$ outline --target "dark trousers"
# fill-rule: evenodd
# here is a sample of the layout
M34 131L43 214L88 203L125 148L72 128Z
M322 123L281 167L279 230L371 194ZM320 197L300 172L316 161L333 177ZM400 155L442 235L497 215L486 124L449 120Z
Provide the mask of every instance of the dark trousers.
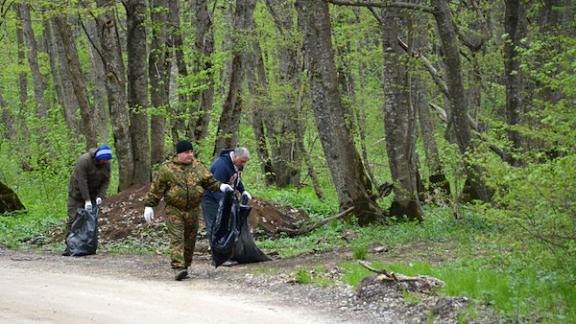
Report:
M218 211L219 205L218 203L211 199L203 198L202 203L202 207L204 220L206 228L206 232L209 242L211 241L212 233L212 227L216 217Z

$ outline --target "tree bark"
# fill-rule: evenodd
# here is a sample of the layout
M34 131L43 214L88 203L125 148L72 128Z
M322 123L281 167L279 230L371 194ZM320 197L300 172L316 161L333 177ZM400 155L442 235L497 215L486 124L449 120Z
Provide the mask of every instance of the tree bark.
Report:
M512 143L515 149L521 149L522 145L521 135L517 131L513 129L520 121L520 111L523 105L523 74L520 70L520 60L517 54L517 48L521 46L520 41L526 36L524 27L525 13L525 6L521 0L508 0L504 3L506 5L504 26L505 32L508 36L504 44L504 59L506 92L506 117L508 125L512 128L508 132L508 137ZM510 155L507 160L515 166L520 162Z
M155 134L151 138L151 163L156 164L164 161L164 144L165 120L166 112L169 111L169 95L170 61L168 57L167 44L168 5L167 0L152 0L150 3L151 8L152 36L148 67L149 71L151 104L155 111L151 118L151 134Z
M346 122L347 117L342 106L339 92L334 55L331 44L331 30L328 4L323 1L296 0L296 5L302 34L304 38L305 57L308 62L311 86L312 104L318 129L326 158L337 193L342 211L353 206L360 225L366 225L379 219L383 212L371 197L372 185L366 173L359 155L354 145L351 132Z
M255 0L237 0L234 16L234 41L235 47L233 51L232 67L229 86L226 98L222 109L222 113L220 117L213 154L214 156L222 149L235 147L238 143L239 139L239 130L241 113L243 104L241 86L244 79L244 70L246 66L246 51L243 47L248 47L247 41L245 36L249 35L250 26L256 2Z
M176 85L179 89L183 81L187 79L188 73L186 63L184 58L183 43L180 20L179 0L168 1L169 5L169 25L167 39L169 47L172 49L174 62L177 68L178 74L182 80ZM178 95L178 104L170 104L171 114L171 129L172 139L175 145L181 138L182 134L186 134L186 122L185 124L186 115L190 108L190 97L181 90Z
M16 136L15 135L14 123L12 115L10 111L7 103L2 94L1 88L0 90L0 112L1 110L0 116L2 123L3 127L2 132L3 137L9 140L13 140Z
M449 115L449 122L448 129L452 129L461 154L465 154L471 150L471 133L467 113L467 102L463 84L462 73L459 50L457 44L457 36L453 24L452 15L446 0L432 0L434 8L434 16L437 26L440 40L444 54L443 59L444 62L446 81L449 90L448 95L451 108ZM464 188L462 200L467 201L478 199L489 203L492 194L482 181L481 176L482 172L480 168L472 166L466 162L465 168L467 176Z
M43 18L44 35L48 50L52 77L60 106L61 104L64 119L72 134L79 135L79 124L76 115L76 111L78 104L69 76L65 73L67 64L61 39L59 33L53 31L54 27L52 22L54 18Z
M144 25L146 17L146 0L128 0L126 3L127 25L127 46L128 68L127 78L128 80L128 104L130 112L130 130L133 150L134 162L134 169L133 184L145 184L150 182L151 175L150 148L147 111L148 105L147 51L146 48L146 30Z
M247 59L246 76L250 94L249 104L252 112L252 124L256 141L257 151L261 164L261 168L265 179L266 185L272 185L275 181L275 176L270 155L268 149L269 143L266 135L265 114L263 107L271 107L270 101L266 94L268 91L268 83L264 69L259 45L256 41L253 48L254 52L247 55Z
M298 132L301 121L296 108L297 94L300 87L297 42L293 35L297 34L293 21L294 6L290 3L274 0L266 0L270 13L276 18L274 20L278 30L278 36L281 40L280 45L276 52L280 70L273 74L278 76L277 82L280 93L280 99L273 101L266 113L272 118L266 118L267 133L271 148L271 159L274 176L274 181L278 187L296 186L300 185L302 152L299 142L303 141ZM262 64L260 74L265 74ZM278 16L279 12L284 14Z
M27 74L22 68L21 71L18 75L19 95L19 99L20 105L17 116L18 116L18 125L19 131L17 135L19 143L23 143L30 138L30 134L26 120L27 120L28 108L28 85ZM24 66L26 58L25 51L26 51L25 46L24 33L21 24L17 24L16 29L16 33L18 52L17 59L19 68L20 67ZM15 5L17 17L19 21L22 21L19 5Z
M106 87L106 77L102 59L94 47L89 44L88 48L92 67L90 75L93 85L93 90L92 95L94 102L94 124L96 128L96 132L100 143L109 143L108 116L106 104L107 100ZM94 21L89 20L85 22L87 34L86 36L90 38L90 42L97 44L101 43L100 37L97 31L96 25Z
M75 41L67 21L67 17L63 15L54 16L54 21L59 34L62 40L62 44L66 55L67 64L66 69L70 76L72 84L80 109L82 127L80 129L85 138L86 149L97 147L97 138L92 120L91 108L89 103L85 78L81 68Z
M425 156L429 171L428 180L428 191L431 196L435 196L437 191L443 193L447 196L450 194L450 186L444 172L437 145L435 138L436 128L434 120L430 113L428 102L428 88L423 78L419 72L415 68L411 76L411 98L412 104L417 114L424 150ZM409 49L411 56L415 54L422 58L421 53L428 43L425 17L418 15L415 19L415 30L412 31L413 45L412 43L413 50Z
M422 220L422 211L419 200L417 184L419 175L417 167L416 142L416 115L415 110L410 101L410 81L408 73L409 56L404 53L397 40L400 35L400 26L406 25L406 21L400 12L387 9L382 10L386 26L382 30L382 40L384 64L384 121L387 153L393 182L395 196L390 211L390 216L406 216L410 219Z
M212 57L214 50L214 33L212 25L212 20L208 7L209 1L205 0L192 0L192 25L195 30L194 53L194 73L202 77L200 80L203 86L199 93L192 100L195 108L191 112L191 122L189 126L196 142L198 142L203 139L208 135L208 128L210 120L210 114L214 99L214 83ZM237 7L240 3L240 8L236 9L241 11L243 6L241 1L237 1Z
M28 48L28 60L33 79L35 100L36 100L36 112L38 117L42 120L48 118L48 110L47 103L44 97L44 92L46 88L46 84L44 77L41 73L38 58L38 48L33 29L30 14L30 6L28 3L24 3L19 6L20 15L24 33L26 44Z
M129 129L130 120L126 105L126 92L125 67L122 59L122 55L114 5L115 0L96 0L98 8L102 11L96 20L99 37L101 42L100 46L97 50L102 59L106 75L106 88L111 122L119 168L119 191L123 191L132 185L134 173L134 162L132 150L131 136Z

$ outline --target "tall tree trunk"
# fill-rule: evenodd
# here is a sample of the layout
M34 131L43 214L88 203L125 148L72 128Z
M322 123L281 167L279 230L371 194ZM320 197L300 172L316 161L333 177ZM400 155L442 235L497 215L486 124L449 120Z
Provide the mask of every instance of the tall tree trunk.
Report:
M453 24L452 15L446 0L433 0L434 14L444 55L443 56L446 80L448 88L448 97L451 108L448 118L448 128L453 130L454 135L461 154L471 151L471 133L467 113L468 113L466 95L463 84L462 73L459 50L457 44L457 36ZM467 164L465 167L467 177L464 188L462 200L467 201L478 199L486 202L490 201L492 194L483 182L481 178L482 172L480 168Z
M522 0L508 0L504 3L506 5L504 26L505 32L508 36L504 44L504 61L505 73L506 95L506 117L508 125L512 128L519 124L520 120L520 111L523 105L523 74L520 70L520 60L517 54L517 48L521 46L521 41L526 35L524 26L525 14L525 8ZM519 149L523 146L520 134L514 129L508 130L508 137L512 143L514 148ZM507 158L511 164L515 165L520 162L511 156Z
M75 94L68 75L63 73L66 69L67 64L61 39L59 33L53 31L54 27L52 22L54 18L43 18L44 35L48 50L52 77L59 103L62 107L63 115L65 121L72 134L79 135L79 124L76 115L76 110L78 106Z
M151 7L152 37L149 59L149 65L150 91L151 103L155 111L151 119L151 134L155 134L151 138L151 163L156 164L164 161L164 144L165 120L166 112L169 111L169 99L168 94L169 86L170 68L167 48L167 39L168 5L167 0L153 0L149 3Z
M134 164L130 131L129 130L130 119L127 109L126 90L125 67L123 62L118 28L116 19L115 4L115 0L97 0L96 2L99 9L102 10L96 21L98 33L101 43L101 47L97 49L100 56L101 56L106 74L106 88L111 122L119 168L119 191L123 191L132 185L134 173Z
M19 95L19 101L20 105L17 116L18 116L18 125L19 131L17 135L18 137L18 142L21 144L28 140L30 137L28 126L26 121L28 112L28 84L27 73L21 68L18 75ZM26 58L25 52L26 52L23 28L22 28L21 24L17 24L16 29L16 33L18 52L17 59L19 67L24 67ZM19 21L22 21L21 14L21 10L19 9L19 5L15 5L16 13Z
M67 17L63 15L54 16L54 21L59 34L62 40L62 44L66 53L67 65L67 71L71 77L72 85L80 108L82 128L81 126L81 133L85 136L86 150L98 146L97 139L92 119L91 110L89 102L85 79L81 68L75 41L67 21Z
M203 89L192 101L196 108L191 113L191 121L189 128L193 128L194 139L197 142L205 138L208 134L208 128L210 120L210 113L212 109L214 94L214 83L212 57L214 50L214 33L212 25L212 20L208 8L209 0L192 0L192 25L195 31L194 46L194 74L202 76L201 82L204 84Z
M325 202L325 197L322 189L320 183L319 178L315 170L312 158L310 154L306 148L304 143L305 131L305 123L298 123L298 128L297 130L299 139L297 143L299 145L300 151L302 154L302 158L305 162L309 177L310 176L315 193L318 199ZM308 87L307 83L302 82L299 89L298 94L297 105L296 109L302 117L304 121L308 119L306 117L305 98L309 98L309 94L307 93ZM305 64L303 64L302 69L303 71Z
M15 138L15 131L13 126L14 124L13 120L12 115L9 110L8 104L2 94L3 90L4 89L0 89L0 120L2 121L3 129L0 129L3 138L5 138L11 141Z
M419 176L416 161L416 113L410 101L410 82L407 68L409 56L404 53L397 40L400 35L400 26L405 25L406 21L398 10L383 9L382 11L386 25L382 30L382 42L384 58L384 121L387 153L393 182L395 196L390 211L390 216L406 216L410 219L422 220L422 211L418 195L417 181Z
M46 88L46 83L40 69L40 65L38 59L38 48L33 29L30 13L30 6L28 3L19 4L20 15L24 33L26 44L28 48L28 60L32 75L34 87L34 92L36 103L36 113L41 120L48 118L48 110L47 103L44 97L44 92Z
M366 104L364 100L360 100L357 104L354 110L355 118L358 129L359 141L361 152L361 156L367 172L372 182L376 184L376 179L372 171L371 165L369 162L368 151L366 143L366 110L365 108ZM364 87L366 84L366 79L365 64L361 63L359 70L360 87Z
M235 147L238 143L239 139L239 130L242 107L242 101L241 86L244 78L244 74L246 51L243 47L248 47L247 41L245 36L249 35L251 21L256 2L255 0L237 0L234 16L234 40L235 48L233 51L232 67L228 92L222 109L222 113L219 122L213 154L214 156L222 149Z
M99 140L100 143L109 143L108 119L108 115L106 107L107 98L106 89L106 77L102 59L93 46L88 46L92 69L90 75L93 85L93 91L92 95L94 102L94 123ZM87 35L94 44L100 44L101 42L100 37L97 31L95 22L91 20L85 21Z
M127 43L128 71L127 75L128 81L128 104L130 112L130 130L132 142L134 161L134 173L133 182L136 184L145 184L150 182L151 174L150 151L150 145L148 127L148 117L147 113L148 101L147 55L146 46L146 31L144 23L146 18L146 0L126 0L127 26Z
M372 186L354 144L338 89L338 81L331 42L331 30L328 4L323 1L296 0L296 5L302 34L304 38L305 57L308 62L311 86L312 105L315 115L316 123L327 161L338 196L341 210L354 206L360 225L366 225L378 219L383 213L371 196Z
M295 186L300 185L300 166L302 158L301 146L298 142L304 140L299 137L298 127L301 122L296 107L296 103L299 86L297 39L295 39L296 29L293 22L294 7L292 3L276 0L267 0L269 10L273 16L279 33L280 45L276 52L280 70L275 75L279 76L276 81L281 92L279 101L275 101L267 113L271 118L267 118L267 134L270 141L272 164L274 175L274 180L277 186L284 187L291 185ZM262 74L264 74L264 69L262 65Z
M414 68L411 78L411 98L412 104L417 114L424 150L426 160L429 172L428 179L429 184L428 191L433 197L438 191L448 195L450 194L450 187L443 168L435 138L436 128L434 120L430 113L428 94L429 90L424 79L418 71ZM421 14L415 18L415 29L411 31L413 42L412 46L416 54L421 54L428 42L426 29L427 29L425 17Z
M167 39L169 47L173 50L173 59L177 68L178 74L183 80L187 79L188 73L186 63L184 59L183 43L180 20L179 0L167 1L169 2L169 25ZM171 129L172 139L175 145L180 140L182 135L186 132L186 124L185 126L186 113L189 112L190 102L190 98L184 91L180 91L178 95L178 101L177 105L171 104L170 107L172 113L171 120Z
M260 46L256 40L253 45L253 51L247 54L246 67L246 77L250 94L249 103L252 113L252 123L256 140L257 151L261 164L262 173L264 174L266 185L272 185L275 181L275 176L268 148L268 139L266 135L265 119L265 115L263 107L270 107L270 101L267 95L268 91L268 83L262 60Z

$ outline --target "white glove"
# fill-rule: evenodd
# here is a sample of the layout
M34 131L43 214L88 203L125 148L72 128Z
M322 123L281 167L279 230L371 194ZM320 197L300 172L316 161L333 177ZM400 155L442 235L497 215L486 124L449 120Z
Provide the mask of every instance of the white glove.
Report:
M86 200L88 201L85 201L85 206L83 207L87 210L91 211L92 209L92 202L90 200Z
M244 191L242 194L242 196L245 196L248 201L252 199L252 197L248 191Z
M154 218L154 211L152 207L145 207L144 214L144 218L149 224Z
M228 184L223 183L220 187L220 191L225 192L229 191L233 191L233 188Z
M98 197L96 199L96 205L101 205L102 201L102 198Z

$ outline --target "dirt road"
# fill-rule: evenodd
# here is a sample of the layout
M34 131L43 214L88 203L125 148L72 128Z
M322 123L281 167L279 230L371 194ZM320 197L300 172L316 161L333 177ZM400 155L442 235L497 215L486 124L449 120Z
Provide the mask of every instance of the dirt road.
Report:
M236 287L205 279L191 279L180 282L170 281L166 275L161 276L147 275L147 278L130 275L125 271L116 272L113 265L106 271L94 264L94 259L70 258L55 256L36 256L32 254L23 255L10 251L0 250L0 322L36 322L81 323L88 322L117 323L172 323L176 322L203 323L331 323L344 321L319 310L286 304L281 304L270 295L262 294L245 294ZM109 266L111 262L101 262Z

